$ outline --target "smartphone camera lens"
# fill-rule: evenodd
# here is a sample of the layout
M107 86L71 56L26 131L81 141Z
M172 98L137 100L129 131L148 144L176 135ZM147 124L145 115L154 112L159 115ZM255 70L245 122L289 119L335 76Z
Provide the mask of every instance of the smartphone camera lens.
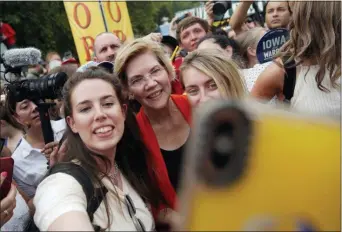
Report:
M213 164L215 168L222 169L226 167L231 160L234 148L233 139L233 128L232 124L228 123L224 123L224 124L218 126L214 132L213 142L213 146L212 148L213 150L211 158Z

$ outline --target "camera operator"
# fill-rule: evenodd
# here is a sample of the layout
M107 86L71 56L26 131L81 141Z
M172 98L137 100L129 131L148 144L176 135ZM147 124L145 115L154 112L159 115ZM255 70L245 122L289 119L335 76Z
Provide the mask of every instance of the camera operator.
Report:
M5 103L5 109L9 112L9 117L25 126L25 132L26 132L19 142L11 157L14 159L14 178L20 188L31 198L35 195L36 188L41 180L44 176L47 170L48 164L48 160L43 153L51 153L53 150L50 145L56 146L59 145L55 142L49 144L45 144L37 105L32 100L26 99L20 99L20 102L14 92L8 88ZM59 121L51 121L51 126L54 133L54 140L57 141L62 137L65 129L65 121L63 119Z
M288 1L276 2L268 1L264 8L265 22L268 29L284 28L288 28L288 25L290 21L292 13ZM236 9L231 17L230 21L230 25L237 35L249 29L245 24L245 19L247 16L247 12L249 8L253 3L253 1L247 0L241 0Z

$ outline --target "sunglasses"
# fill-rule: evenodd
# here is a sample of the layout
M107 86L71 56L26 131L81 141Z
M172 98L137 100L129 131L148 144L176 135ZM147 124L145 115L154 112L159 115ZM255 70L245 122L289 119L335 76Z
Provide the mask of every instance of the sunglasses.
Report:
M125 195L125 203L128 209L130 217L131 217L135 226L137 230L138 231L145 232L146 230L145 226L144 225L140 219L136 217L136 209L134 204L130 196L129 195Z

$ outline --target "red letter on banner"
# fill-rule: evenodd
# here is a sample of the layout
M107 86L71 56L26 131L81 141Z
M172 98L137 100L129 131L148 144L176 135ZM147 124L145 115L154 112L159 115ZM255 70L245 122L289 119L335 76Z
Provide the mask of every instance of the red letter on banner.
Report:
M90 12L88 8L84 3L81 2L77 3L74 7L74 11L73 13L74 19L76 23L80 28L84 29L88 28L91 22L91 16ZM79 11L77 11L79 6L82 6L85 12L86 16L86 21L85 25L81 25L81 22L80 24L77 12Z
M117 19L116 17L115 19L112 13L111 7L111 3L109 0L107 3L107 8L109 12L109 14L111 18L114 22L118 22L117 23L121 21L121 11L119 6L117 2L115 2L116 6L116 14L114 15L117 15Z
M126 35L121 31L123 30L113 30L113 32L123 43L126 39Z
M90 36L84 36L86 37L82 37L81 39L83 42L84 48L86 52L86 61L91 61L91 54L92 56L91 52L93 52L94 39Z

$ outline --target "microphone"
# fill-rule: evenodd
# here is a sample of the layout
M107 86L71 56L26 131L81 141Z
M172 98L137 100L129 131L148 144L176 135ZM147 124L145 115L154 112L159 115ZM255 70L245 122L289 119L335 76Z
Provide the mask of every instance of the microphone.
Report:
M5 65L9 66L13 68L18 67L33 65L37 65L41 59L41 51L35 48L31 47L27 48L23 48L13 49L8 50L4 53L3 58Z

